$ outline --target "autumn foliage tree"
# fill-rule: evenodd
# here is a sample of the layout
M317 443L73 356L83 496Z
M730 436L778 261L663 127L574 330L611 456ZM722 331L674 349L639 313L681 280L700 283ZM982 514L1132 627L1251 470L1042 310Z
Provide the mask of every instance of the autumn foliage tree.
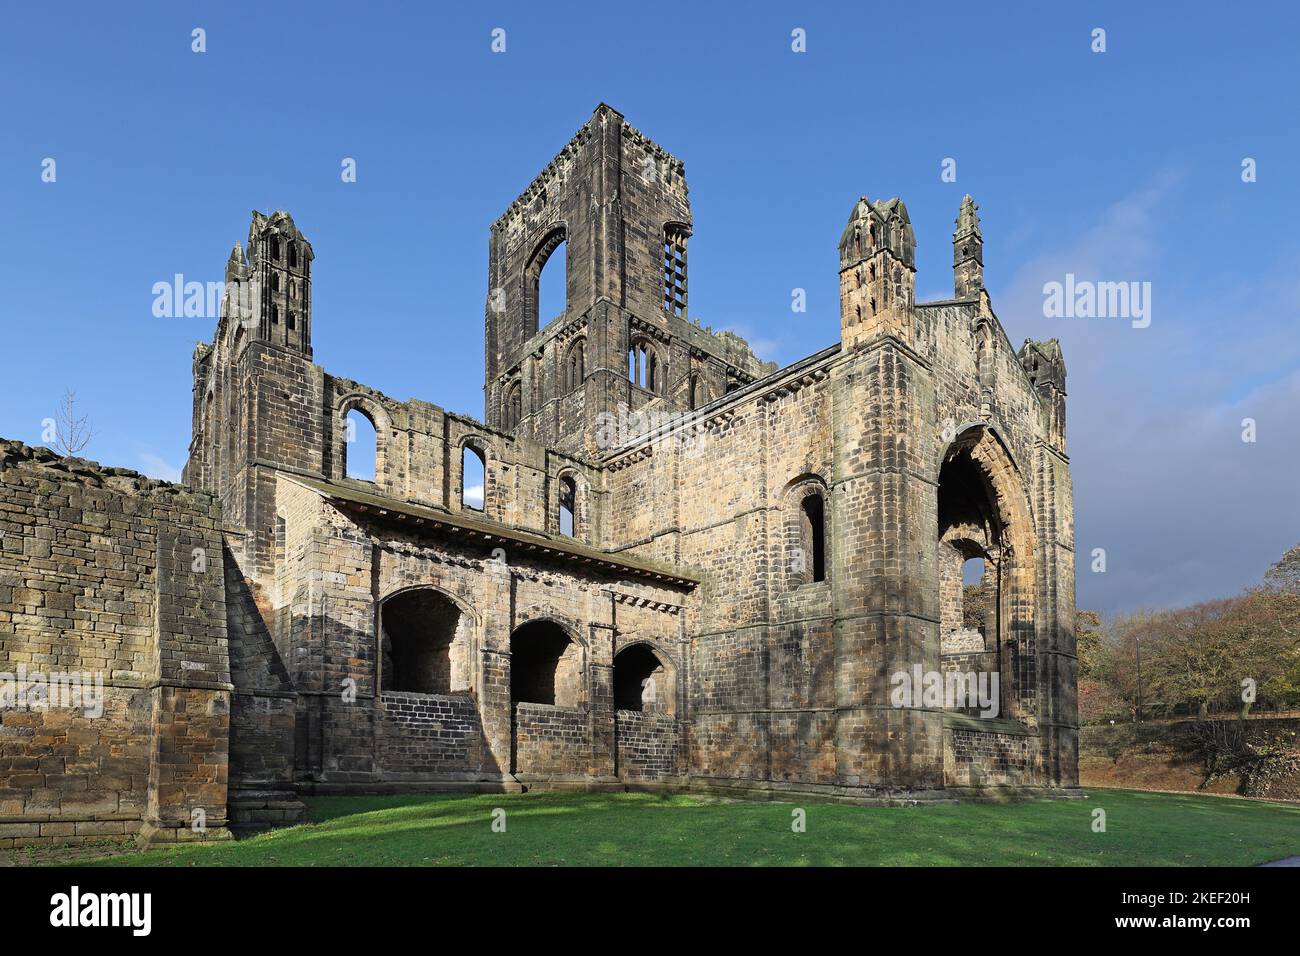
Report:
M1259 704L1278 709L1300 706L1300 549L1297 545L1270 568L1262 583L1238 596L1171 610L1120 615L1102 624L1089 611L1076 614L1079 661L1080 713L1086 723L1137 716L1139 651L1141 659L1143 713L1207 716L1214 713L1239 712L1244 716Z

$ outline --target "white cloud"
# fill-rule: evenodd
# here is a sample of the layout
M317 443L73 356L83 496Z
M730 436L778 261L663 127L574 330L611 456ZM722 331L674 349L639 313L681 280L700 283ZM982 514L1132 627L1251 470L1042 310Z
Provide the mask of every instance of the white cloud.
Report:
M1174 198L1186 203L1178 174L1170 173L1105 210L1073 240L1026 263L993 302L1012 339L1060 337L1068 371L1067 440L1074 478L1079 605L1105 611L1180 605L1232 594L1257 581L1265 568L1300 537L1294 502L1294 478L1300 462L1300 349L1292 333L1300 295L1293 262L1281 262L1226 289L1216 273L1188 270L1181 236L1161 232L1162 218ZM1042 283L1061 280L1066 272L1098 281L1153 281L1151 328L1134 330L1128 321L1108 319L1047 319L1042 315ZM1095 546L1107 549L1107 573L1092 574L1089 555ZM1256 418L1259 438L1254 444L1241 441L1241 420Z
M465 489L464 496L464 502L468 505L482 510L484 499L484 491L483 487L480 483L479 485L472 485Z
M181 469L171 465L158 456L150 453L140 452L139 456L142 473L148 476L175 483L181 482Z

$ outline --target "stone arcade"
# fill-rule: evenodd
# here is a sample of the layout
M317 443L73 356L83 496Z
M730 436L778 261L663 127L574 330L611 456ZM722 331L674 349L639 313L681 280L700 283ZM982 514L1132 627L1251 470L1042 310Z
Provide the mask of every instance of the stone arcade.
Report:
M1012 347L983 289L982 240L974 202L963 200L954 237L954 297L916 303L913 228L901 200L857 200L839 242L842 340L783 369L760 362L738 335L707 330L689 316L687 250L693 228L682 164L604 104L489 231L484 423L334 376L312 362L312 247L287 213L254 214L246 245L231 251L216 337L193 355L193 437L182 486L5 441L0 449L0 669L102 674L102 716L51 707L0 711L0 847L135 834L154 840L210 839L301 818L303 793L647 786L882 802L1070 790L1077 787L1072 496L1064 434L1065 366L1056 341ZM891 676L910 672L996 676L998 714L891 699ZM566 307L559 317L539 316L539 277L557 249L566 257ZM963 564L982 560L983 624L971 626ZM349 440L357 412L375 426L375 447ZM374 481L348 477L350 459L374 457Z

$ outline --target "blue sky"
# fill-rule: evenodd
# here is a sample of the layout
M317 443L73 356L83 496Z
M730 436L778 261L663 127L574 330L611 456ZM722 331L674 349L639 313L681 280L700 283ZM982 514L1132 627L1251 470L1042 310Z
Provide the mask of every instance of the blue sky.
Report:
M604 100L685 162L693 206L691 315L747 335L764 357L786 364L838 338L836 241L857 196L905 198L916 230L920 298L951 294L951 231L961 196L970 191L981 205L987 285L1010 339L1061 337L1070 374L1068 428L1076 491L1079 605L1114 610L1181 603L1236 592L1300 537L1295 487L1300 458L1300 286L1297 16L1285 3L1161 9L1125 4L663 4L256 4L204 3L23 5L10 11L0 41L1 342L0 435L35 441L65 386L75 388L98 433L88 456L167 477L183 465L190 429L190 356L195 341L212 337L211 319L154 318L152 286L173 276L218 281L231 245L246 236L250 210L288 209L314 244L314 344L318 363L393 394L480 416L488 226ZM1042 284L1064 276L1152 283L1152 326L1138 330L1121 320L1044 318ZM808 312L790 312L792 288L807 289ZM342 158L357 159L357 183L340 182ZM1258 182L1241 182L1242 158L1257 160ZM1242 418L1257 420L1257 442L1241 442ZM1107 573L1088 569L1096 547L1107 549ZM207 53L191 52L193 28L207 30ZM806 29L807 53L791 52L792 29ZM1090 52L1093 28L1106 29L1106 53ZM957 159L957 182L940 181L941 162ZM491 53L491 30L506 30L506 53ZM57 182L40 181L44 158L56 159Z

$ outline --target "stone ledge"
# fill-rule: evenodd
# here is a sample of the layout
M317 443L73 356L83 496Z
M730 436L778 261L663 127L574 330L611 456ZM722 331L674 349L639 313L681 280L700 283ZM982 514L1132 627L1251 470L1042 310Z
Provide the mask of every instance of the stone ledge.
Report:
M943 714L943 726L945 730L957 729L980 733L999 734L1014 736L1035 737L1039 736L1038 732L1017 721L1006 718L979 718L964 714L948 712Z

